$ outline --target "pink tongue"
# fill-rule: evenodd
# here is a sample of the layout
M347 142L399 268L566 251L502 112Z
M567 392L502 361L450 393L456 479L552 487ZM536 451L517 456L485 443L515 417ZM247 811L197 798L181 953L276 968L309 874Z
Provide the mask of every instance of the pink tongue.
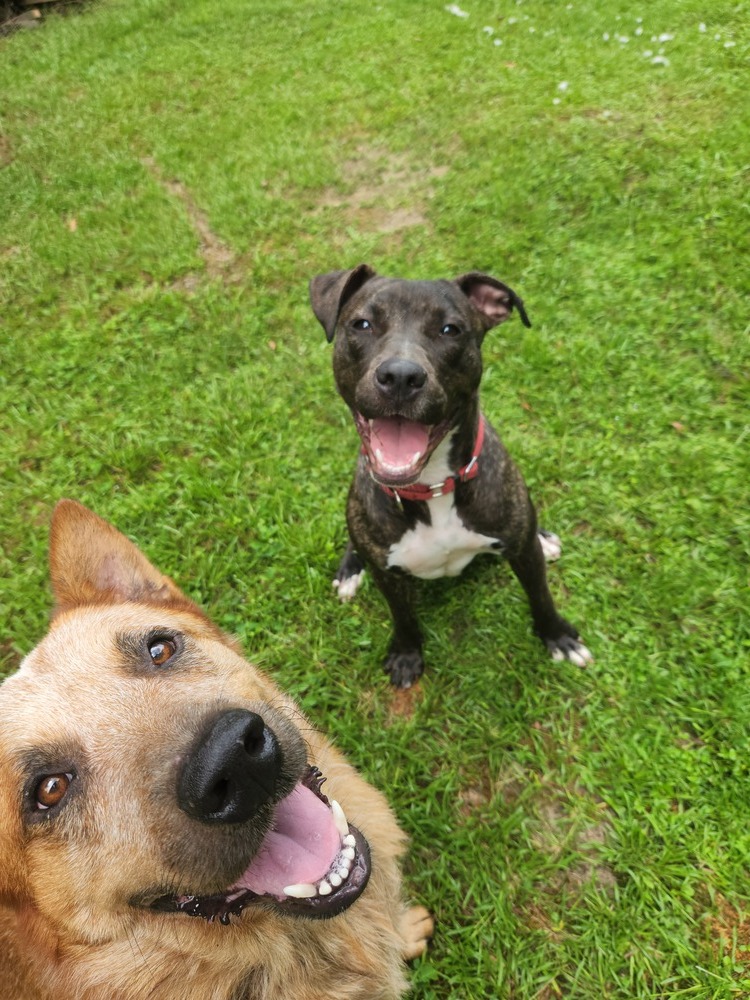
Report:
M267 835L251 864L232 889L247 888L256 893L283 896L284 887L294 884L318 882L327 872L341 848L341 839L333 821L330 810L314 793L300 784L276 806L273 828Z
M429 438L429 429L426 425L397 418L380 418L372 421L370 431L370 445L371 457L379 474L391 473L404 475L418 466L427 449Z

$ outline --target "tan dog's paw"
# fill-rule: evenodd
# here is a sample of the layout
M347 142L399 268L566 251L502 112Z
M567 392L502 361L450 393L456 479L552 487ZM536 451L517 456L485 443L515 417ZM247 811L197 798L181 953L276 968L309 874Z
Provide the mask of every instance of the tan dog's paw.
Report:
M422 955L426 950L429 939L433 936L434 924L432 916L424 906L414 906L405 911L402 917L400 928L403 941L403 958L407 961L414 959Z

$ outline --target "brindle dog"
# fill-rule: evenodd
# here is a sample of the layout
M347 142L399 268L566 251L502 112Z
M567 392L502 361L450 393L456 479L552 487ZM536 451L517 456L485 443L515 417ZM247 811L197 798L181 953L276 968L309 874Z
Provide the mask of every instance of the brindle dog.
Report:
M534 627L554 659L566 659L583 666L592 658L574 627L557 612L547 584L545 560L560 555L558 536L537 531L536 515L522 476L480 408L481 346L487 330L509 318L515 307L526 326L530 325L521 299L510 287L489 275L473 272L452 280L416 281L380 277L367 265L317 276L310 284L312 308L334 346L333 366L337 389L352 412L363 445L347 504L350 543L334 582L342 601L355 595L366 565L390 606L394 629L385 667L394 685L407 688L423 673L422 637L415 613L413 577L431 578L457 574L481 551L505 556L528 596Z

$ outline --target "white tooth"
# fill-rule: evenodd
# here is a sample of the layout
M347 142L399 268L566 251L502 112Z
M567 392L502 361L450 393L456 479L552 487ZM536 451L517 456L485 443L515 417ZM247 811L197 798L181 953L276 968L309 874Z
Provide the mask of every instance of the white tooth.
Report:
M351 847L355 847L356 843L354 836L347 832L347 835L343 837L343 842L344 846Z
M382 462L383 458L383 454L382 449L375 449L374 452L375 458L376 458L378 462Z
M345 859L353 861L355 856L355 852L354 848L347 846L341 852L341 856Z
M420 459L422 455L421 451L416 451L413 455L411 460L411 464L415 464Z
M331 800L330 806L334 822L339 833L342 838L346 838L349 834L349 826L344 812L339 803L335 800Z
M342 883L343 879L338 873L339 872L334 871L328 876L328 880L333 887L335 888L339 887Z
M288 896L295 898L309 898L314 896L318 893L315 885L308 883L304 883L302 884L294 884L284 888L284 893Z
M346 880L350 873L350 868L349 868L342 864L337 870L336 873L342 880Z
M318 887L318 893L323 896L330 894L332 892L332 888L328 881L322 880Z

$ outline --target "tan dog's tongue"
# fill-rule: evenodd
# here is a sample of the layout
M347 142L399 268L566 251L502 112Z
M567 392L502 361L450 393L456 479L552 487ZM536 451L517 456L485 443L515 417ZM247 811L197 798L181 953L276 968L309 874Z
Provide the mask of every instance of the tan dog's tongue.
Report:
M319 881L328 871L341 848L341 837L335 825L330 809L308 789L299 785L276 806L273 828L266 836L250 866L232 889L247 888L258 894L270 894L283 897L285 886L301 883L313 883Z
M370 431L370 450L376 473L385 478L389 475L405 476L412 470L417 470L429 444L429 428L423 424L407 421L400 418L379 418L372 421Z

